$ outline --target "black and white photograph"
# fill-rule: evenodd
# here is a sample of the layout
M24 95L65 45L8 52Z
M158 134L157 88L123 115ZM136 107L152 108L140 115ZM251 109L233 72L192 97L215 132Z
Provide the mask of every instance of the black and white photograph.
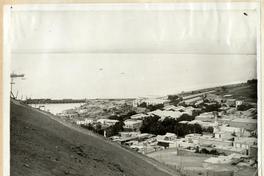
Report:
M142 3L38 4L6 5L4 11L4 124L5 160L4 167L6 176L256 176L261 175L260 143L261 128L258 84L260 65L259 43L260 28L259 3L204 3Z

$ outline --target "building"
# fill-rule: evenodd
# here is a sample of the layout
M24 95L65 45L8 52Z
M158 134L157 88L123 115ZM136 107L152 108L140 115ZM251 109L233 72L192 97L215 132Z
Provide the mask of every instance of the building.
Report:
M101 125L106 126L112 126L116 124L116 123L120 121L117 120L109 119L100 119L96 121L99 123L101 123Z
M177 107L173 105L168 105L169 106L165 106L163 109L163 110L168 111L178 111L183 112L185 108L186 107L181 106L177 106Z
M84 114L90 111L87 109L79 109L78 112L80 114Z
M187 105L194 105L196 102L201 101L204 99L201 97L195 97L190 99L184 100L184 103Z
M236 137L234 138L234 142L233 144L235 148L244 149L248 152L245 153L248 155L249 153L250 147L256 145L257 143L257 138L251 137Z
M83 120L77 120L76 123L78 125L85 125L92 124L96 121L93 119L87 119Z
M236 105L236 99L226 99L226 104L230 107L235 107Z
M234 137L232 134L232 133L221 131L216 131L218 132L214 132L215 138L218 139L228 140L232 140Z
M163 104L169 101L170 100L158 98L142 98L140 99L135 99L133 102L133 106L136 107L143 103L146 103L147 107L149 105L154 105Z
M142 133L139 132L119 132L119 134L121 137L122 138L136 137Z
M130 118L134 120L143 120L147 117L149 117L149 115L141 113L133 115L130 117Z
M179 138L181 139L177 139L176 143L176 147L179 148L183 149L187 149L194 148L192 149L196 148L197 145L198 147L198 142L192 139L192 140L184 138Z
M253 131L257 129L257 121L256 119L242 118L236 118L228 122L230 127L244 128L245 129L251 131Z
M215 114L214 116L213 112L207 112L200 114L200 115L195 117L195 120L199 120L205 122L214 122L215 120Z
M169 147L169 148L174 147L176 147L176 143L177 137L174 133L167 133L164 135L158 135L157 137L157 141L159 146L162 146L166 148Z
M190 124L198 124L203 128L216 127L217 125L217 123L213 122L205 122L198 120L193 120L187 123Z
M233 153L244 154L246 153L244 149L238 148L236 148L232 146L215 146L214 149L216 149L218 152L222 153L226 153L224 154L229 155Z
M232 139L235 137L246 137L250 136L250 132L246 130L243 128L231 127L224 125L220 126L218 126L214 128L214 132L215 138Z
M158 110L153 111L148 113L148 114L153 115L155 115L161 117L160 120L164 120L166 117L169 118L177 119L182 116L183 113L178 111L163 111L158 109Z
M195 108L191 106L187 106L189 107L184 108L184 110L180 112L184 112L182 113L186 114L190 116L194 115L195 110L196 112L200 110L199 108Z
M142 120L138 120L128 119L129 120L125 120L124 123L124 128L127 129L134 131L139 131L139 130L142 125L143 121Z
M198 97L206 97L206 95L210 93L214 93L215 91L216 90L213 90L205 92L189 95L181 97L183 98L181 99L185 100L192 99Z
M223 102L223 98L221 96L209 93L209 94L206 95L206 99L207 99L212 102L216 102L221 103Z
M214 138L210 136L206 136L202 135L204 136L199 137L199 145L204 146L231 146L233 145L233 141L220 139Z
M252 145L251 147L250 145L249 151L249 155L252 159L257 160L258 158L258 149L257 145Z
M245 102L242 100L237 100L235 103L236 108L239 108L237 107L241 105Z
M222 132L233 134L239 136L240 136L243 130L243 129L236 127L232 127L225 125L221 125L223 126L218 126L214 128L214 133L219 132L219 131Z

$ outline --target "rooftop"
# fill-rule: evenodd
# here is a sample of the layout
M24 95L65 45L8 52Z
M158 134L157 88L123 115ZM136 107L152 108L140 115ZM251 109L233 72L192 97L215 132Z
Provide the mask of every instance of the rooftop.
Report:
M250 123L257 123L257 119L241 118L236 118L231 121L233 122L237 122Z

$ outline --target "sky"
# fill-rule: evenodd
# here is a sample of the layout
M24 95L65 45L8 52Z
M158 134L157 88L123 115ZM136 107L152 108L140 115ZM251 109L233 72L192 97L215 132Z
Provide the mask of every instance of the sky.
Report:
M25 80L17 79L14 88L14 93L33 98L123 98L155 95L160 96L184 91L233 83L244 82L249 79L256 78L256 30L257 18L255 10L209 10L205 11L177 10L136 10L122 10L108 11L104 10L64 11L15 11L11 13L11 71L17 73L23 73L27 76Z

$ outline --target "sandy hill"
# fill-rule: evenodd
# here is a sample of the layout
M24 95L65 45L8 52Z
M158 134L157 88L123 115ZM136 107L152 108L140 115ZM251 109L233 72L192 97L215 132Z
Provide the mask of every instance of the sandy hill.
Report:
M27 106L22 105L18 102L12 100L11 107L11 176L63 176L67 175L72 176L143 176L160 176L177 175L175 171L151 159L132 151L125 149L118 145L105 140L88 131L57 120L55 117L33 109Z

